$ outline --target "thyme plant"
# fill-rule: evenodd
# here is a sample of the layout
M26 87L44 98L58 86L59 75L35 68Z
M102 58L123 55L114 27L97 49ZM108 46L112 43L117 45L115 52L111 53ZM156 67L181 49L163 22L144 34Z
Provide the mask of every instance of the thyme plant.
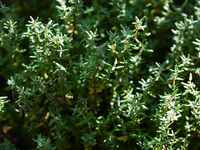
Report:
M106 2L102 0L89 1L85 0L57 0L55 8L57 13L56 18L44 21L39 17L30 16L29 20L25 25L26 29L20 30L18 23L12 16L11 9L0 1L1 13L5 16L1 21L1 29L0 40L1 44L0 65L4 66L0 73L1 77L7 79L7 85L4 91L11 101L4 95L0 99L0 128L2 141L0 145L1 149L57 149L61 150L68 149L154 149L196 149L200 148L198 141L200 132L199 128L200 118L199 83L200 71L199 67L200 53L199 21L200 15L199 1L190 2L186 0L181 3L176 3L171 0L164 0L157 2L153 0L128 1L112 0ZM26 144L20 146L21 140L26 138ZM14 133L20 134L18 138ZM5 108L3 105L8 102ZM20 122L15 118L20 118ZM188 11L193 5L192 10ZM8 110L5 114L6 107Z

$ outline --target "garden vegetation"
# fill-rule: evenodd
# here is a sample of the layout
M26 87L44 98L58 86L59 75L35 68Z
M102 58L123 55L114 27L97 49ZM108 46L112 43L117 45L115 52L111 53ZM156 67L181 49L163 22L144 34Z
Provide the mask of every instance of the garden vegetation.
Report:
M10 150L25 149L54 150L77 149L91 150L96 149L118 149L122 150L133 149L171 150L200 149L200 93L199 89L200 83L200 69L199 65L200 57L200 0L183 1L167 0L92 0L56 0L42 1L34 0L4 2L0 1L0 10L2 15L0 23L0 77L1 81L0 88L0 149Z

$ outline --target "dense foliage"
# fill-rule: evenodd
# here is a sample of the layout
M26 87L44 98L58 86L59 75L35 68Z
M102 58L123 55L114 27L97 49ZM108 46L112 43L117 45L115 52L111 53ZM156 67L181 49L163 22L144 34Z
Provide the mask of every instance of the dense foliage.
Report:
M14 1L10 0L10 3L0 1L0 8L2 16L0 24L0 41L1 45L0 54L0 77L1 81L0 102L0 137L0 149L37 149L46 150L57 149L61 150L68 149L156 149L200 149L199 139L200 141L200 99L198 86L200 85L200 70L199 66L200 54L200 1L196 0L190 1L156 0L96 0L92 1L86 0L56 0L42 1L36 0Z

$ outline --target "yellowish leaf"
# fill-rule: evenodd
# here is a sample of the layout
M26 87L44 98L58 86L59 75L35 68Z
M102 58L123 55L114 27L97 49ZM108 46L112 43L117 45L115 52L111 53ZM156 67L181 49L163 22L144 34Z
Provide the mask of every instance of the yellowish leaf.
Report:
M6 133L13 127L5 125L3 128L3 132Z
M94 88L89 88L90 91L89 92L90 95L94 93Z
M118 137L117 139L121 141L125 141L124 142L128 139L128 136L126 135L124 136Z

